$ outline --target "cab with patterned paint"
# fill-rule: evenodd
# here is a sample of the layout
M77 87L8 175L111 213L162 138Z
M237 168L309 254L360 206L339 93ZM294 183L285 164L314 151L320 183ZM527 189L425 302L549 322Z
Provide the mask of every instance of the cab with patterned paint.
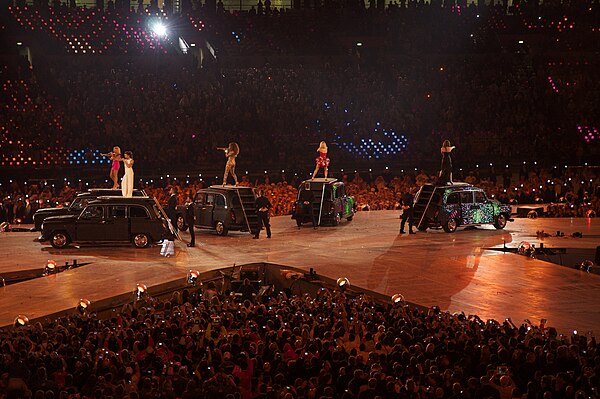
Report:
M475 226L491 224L497 229L503 229L511 218L511 205L505 205L494 199L490 199L482 189L466 183L455 183L450 185L438 186L427 184L421 187L415 199L415 213L418 230L423 231L431 227L441 227L447 232L453 232L462 226Z

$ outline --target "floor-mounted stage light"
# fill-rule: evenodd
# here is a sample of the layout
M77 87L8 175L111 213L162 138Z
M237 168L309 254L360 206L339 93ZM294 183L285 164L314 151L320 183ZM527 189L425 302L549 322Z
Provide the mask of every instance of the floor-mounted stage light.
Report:
M349 288L350 284L350 282L348 278L344 277L341 277L337 279L337 284L341 291L344 291Z
M88 313L89 312L89 308L91 303L88 299L83 298L81 299L80 299L77 306L76 305L76 310L81 314L83 315Z
M148 294L147 292L147 288L145 284L137 284L136 288L134 291L134 296L135 300L141 300L145 298Z
M25 326L29 324L29 320L27 316L23 315L19 315L15 318L14 322L14 326L17 327L21 327Z
M394 294L391 298L392 303L395 304L403 305L405 303L405 299L403 295L398 293L396 294Z
M198 283L200 272L195 270L190 270L187 277L187 282L189 285L196 286ZM202 284L200 281L200 285Z
M54 260L48 260L46 265L44 268L44 274L45 276L56 273L57 272L56 263Z
M581 263L580 268L580 270L589 273L591 272L594 266L594 262L593 262L590 260L585 260Z

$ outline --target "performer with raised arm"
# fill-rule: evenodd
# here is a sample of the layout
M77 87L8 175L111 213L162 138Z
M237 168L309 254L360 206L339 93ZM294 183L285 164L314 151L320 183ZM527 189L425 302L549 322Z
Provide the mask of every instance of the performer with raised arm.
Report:
M440 150L442 155L441 170L440 169L438 184L443 185L448 184L452 184L452 164L451 153L455 146L451 146L450 141L445 139Z
M120 167L120 163L122 160L121 155L121 151L119 146L114 146L112 151L101 155L104 156L109 157L112 162L110 173L110 177L113 182L113 186L112 189L119 189L118 178L118 174Z
M315 159L316 163L316 166L312 176L313 181L320 168L324 168L324 174L325 180L327 180L328 174L328 167L330 163L330 159L327 157L328 149L327 145L325 141L321 141L319 146L317 150L319 156Z
M134 174L133 167L134 162L131 151L125 151L123 160L125 173L122 179L121 184L121 188L123 197L133 197Z
M232 141L227 148L220 147L216 148L225 152L225 156L229 159L227 161L223 179L223 185L227 185L227 178L230 173L234 179L236 187L238 184L236 173L235 175L236 158L239 154L240 150L238 144Z

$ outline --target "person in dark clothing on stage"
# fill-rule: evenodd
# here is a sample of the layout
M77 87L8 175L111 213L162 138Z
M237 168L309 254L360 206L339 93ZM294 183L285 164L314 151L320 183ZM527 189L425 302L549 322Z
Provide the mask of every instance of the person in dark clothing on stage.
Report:
M405 230L404 230L406 222L408 221L409 227L409 234L417 234L413 229L413 204L414 198L411 192L407 191L402 195L401 200L401 205L403 210L401 222L400 234L405 234Z
M451 153L456 147L451 145L449 140L445 140L442 145L440 150L442 157L441 169L439 173L439 178L437 184L440 185L453 184L452 175L452 160Z
M175 231L176 233L178 229L177 222L177 213L176 209L177 205L177 196L176 189L171 187L170 192L170 197L168 201L166 212Z
M317 224L314 214L313 204L315 199L314 193L310 190L310 182L306 182L303 188L300 192L299 196L299 200L301 204L303 213L310 215L313 225L316 230Z
M194 206L192 199L188 195L186 202L186 206L185 211L186 209L185 218L186 224L188 227L190 235L190 243L186 246L191 247L195 247L195 232L194 227L195 223Z
M263 195L262 191L258 191L258 196L256 200L256 205L258 220L258 225L257 229L253 238L258 240L261 229L264 224L267 234L267 238L271 238L271 232L270 225L269 212L272 207L272 205L268 199Z

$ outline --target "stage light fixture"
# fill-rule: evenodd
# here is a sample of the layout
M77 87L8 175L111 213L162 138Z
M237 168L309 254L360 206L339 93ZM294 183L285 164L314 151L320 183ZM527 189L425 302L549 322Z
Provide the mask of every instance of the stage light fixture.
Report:
M46 265L44 269L44 274L45 276L56 273L57 272L56 263L54 260L48 260Z
M147 286L144 284L137 284L136 288L134 291L134 296L135 300L141 300L145 298L148 295L147 290Z
M344 277L341 277L337 279L337 284L339 288L343 291L347 289L350 285L350 282L348 278Z
M158 36L163 36L163 37L167 35L167 30L166 26L162 23L160 22L156 22L152 27L153 32Z
M83 298L81 299L80 299L77 306L76 305L76 310L81 314L83 315L87 313L91 304L91 302L87 299Z
M403 295L398 293L396 294L394 294L391 298L393 304L403 304L405 303L405 299Z
M187 277L187 282L189 285L196 286L198 283L200 272L195 270L190 270ZM201 281L200 284L201 285L202 285Z
M29 324L29 320L27 316L23 315L19 315L15 318L14 323L14 327L20 327L25 326Z
M592 270L594 266L594 262L593 262L590 260L586 260L582 262L580 266L580 270L585 272L590 273Z

